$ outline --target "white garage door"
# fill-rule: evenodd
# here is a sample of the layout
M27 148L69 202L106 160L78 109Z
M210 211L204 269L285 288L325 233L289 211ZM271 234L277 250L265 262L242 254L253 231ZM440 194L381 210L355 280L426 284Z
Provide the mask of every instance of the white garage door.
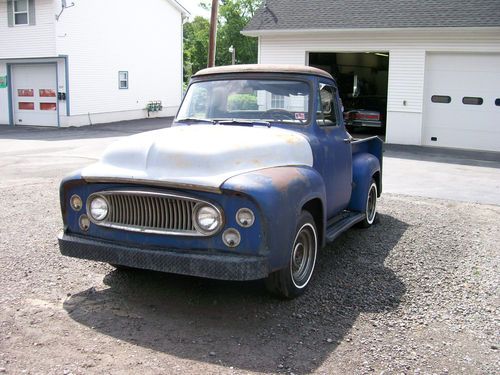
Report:
M12 81L13 115L14 124L21 125L58 126L56 64L35 64L33 65L12 65Z
M435 54L429 53L426 60L423 118L423 144L448 147L496 151L500 151L500 54Z

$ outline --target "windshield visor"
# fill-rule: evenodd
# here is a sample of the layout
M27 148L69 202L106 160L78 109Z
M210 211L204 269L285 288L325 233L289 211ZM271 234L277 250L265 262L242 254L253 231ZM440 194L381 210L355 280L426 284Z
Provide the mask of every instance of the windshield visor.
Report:
M177 116L177 120L187 119L228 120L263 121L303 125L309 122L309 107L310 87L306 82L281 80L251 80L226 80L195 82L190 86Z

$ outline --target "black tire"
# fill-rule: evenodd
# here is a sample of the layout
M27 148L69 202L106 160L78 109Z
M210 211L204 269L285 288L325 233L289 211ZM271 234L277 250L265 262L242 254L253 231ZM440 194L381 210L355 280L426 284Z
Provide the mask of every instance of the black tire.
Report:
M358 224L358 227L363 228L368 228L374 224L377 216L377 205L378 191L376 181L372 179L367 193L366 200L365 218Z
M272 273L268 277L265 281L266 287L268 291L282 298L291 299L301 295L306 289L310 281L313 274L317 255L318 245L318 241L317 232L314 220L311 214L303 210L297 222L297 225L294 242L292 248L289 253L289 261L287 267Z

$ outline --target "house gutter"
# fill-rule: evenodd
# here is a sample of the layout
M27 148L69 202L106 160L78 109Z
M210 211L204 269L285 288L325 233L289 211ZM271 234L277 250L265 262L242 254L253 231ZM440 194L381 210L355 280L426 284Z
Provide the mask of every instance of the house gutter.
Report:
M259 30L255 29L251 30L242 30L241 34L251 37L268 36L296 35L334 33L334 34L353 33L365 33L369 32L392 33L396 32L401 33L409 33L413 34L418 33L422 34L440 32L450 32L450 33L467 31L473 33L491 32L492 33L500 33L500 27L414 27L412 28L354 28L332 29L327 28L321 29L269 29Z

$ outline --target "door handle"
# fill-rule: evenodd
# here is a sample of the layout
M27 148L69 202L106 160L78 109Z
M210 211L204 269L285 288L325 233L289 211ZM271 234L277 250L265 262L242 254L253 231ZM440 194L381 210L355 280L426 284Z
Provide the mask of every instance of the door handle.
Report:
M352 142L352 138L346 138L342 140L346 143L351 143Z

